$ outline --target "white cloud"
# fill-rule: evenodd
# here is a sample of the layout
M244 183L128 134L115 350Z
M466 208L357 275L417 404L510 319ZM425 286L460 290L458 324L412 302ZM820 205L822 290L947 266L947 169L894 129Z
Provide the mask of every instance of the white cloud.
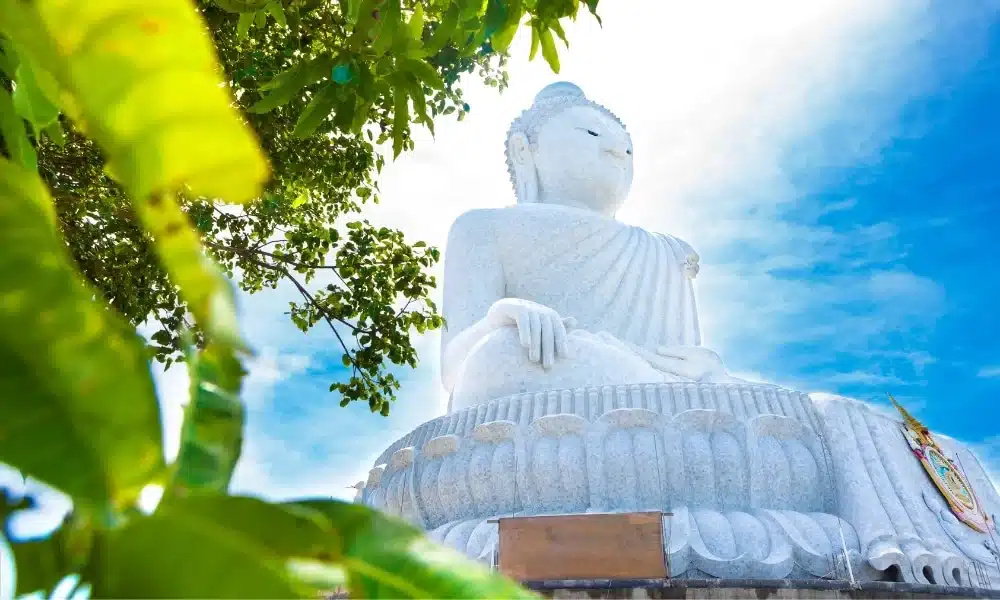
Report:
M870 386L892 386L909 385L907 382L894 375L887 375L865 371L852 371L848 372L836 373L825 378L825 382L836 385L844 384L849 385L855 385L860 384Z
M1000 364L995 366L986 366L981 368L977 373L977 377L984 378L1000 378Z

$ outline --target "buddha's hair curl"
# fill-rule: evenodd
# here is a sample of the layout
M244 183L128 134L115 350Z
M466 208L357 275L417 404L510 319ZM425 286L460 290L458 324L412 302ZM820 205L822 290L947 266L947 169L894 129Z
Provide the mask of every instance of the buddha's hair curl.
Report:
M562 111L577 106L586 106L594 108L611 118L626 130L624 123L607 108L587 98L581 88L571 82L558 82L546 86L537 94L531 107L521 113L512 123L507 133L505 143L505 158L512 185L516 195L518 191L517 172L511 154L511 142L515 134L522 133L532 147L536 146L539 131L548 119ZM525 200L518 197L519 201Z

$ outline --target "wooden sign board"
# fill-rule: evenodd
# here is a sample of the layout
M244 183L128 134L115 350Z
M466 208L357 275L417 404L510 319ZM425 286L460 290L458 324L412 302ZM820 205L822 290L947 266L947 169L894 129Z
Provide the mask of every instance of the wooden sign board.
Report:
M556 516L512 517L499 519L499 570L511 578L522 581L584 579L660 579L669 577L663 545L663 512L643 512L638 513L566 515Z

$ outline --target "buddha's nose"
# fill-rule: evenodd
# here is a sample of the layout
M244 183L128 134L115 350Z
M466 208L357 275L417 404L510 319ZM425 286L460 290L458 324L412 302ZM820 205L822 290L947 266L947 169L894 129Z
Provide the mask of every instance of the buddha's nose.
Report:
M608 139L604 142L604 146L603 150L617 158L623 160L632 154L631 146L625 141L612 139Z

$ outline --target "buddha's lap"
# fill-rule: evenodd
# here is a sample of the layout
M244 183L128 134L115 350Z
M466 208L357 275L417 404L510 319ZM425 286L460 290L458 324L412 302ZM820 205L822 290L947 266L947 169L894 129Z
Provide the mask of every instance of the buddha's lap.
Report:
M521 343L516 327L511 326L499 329L484 337L470 352L463 365L459 379L453 391L453 411L501 397L514 394L601 385L620 385L634 383L652 383L664 380L664 374L633 353L613 345L583 330L574 330L568 333L569 356L557 356L552 366L547 369L529 359L528 350Z

